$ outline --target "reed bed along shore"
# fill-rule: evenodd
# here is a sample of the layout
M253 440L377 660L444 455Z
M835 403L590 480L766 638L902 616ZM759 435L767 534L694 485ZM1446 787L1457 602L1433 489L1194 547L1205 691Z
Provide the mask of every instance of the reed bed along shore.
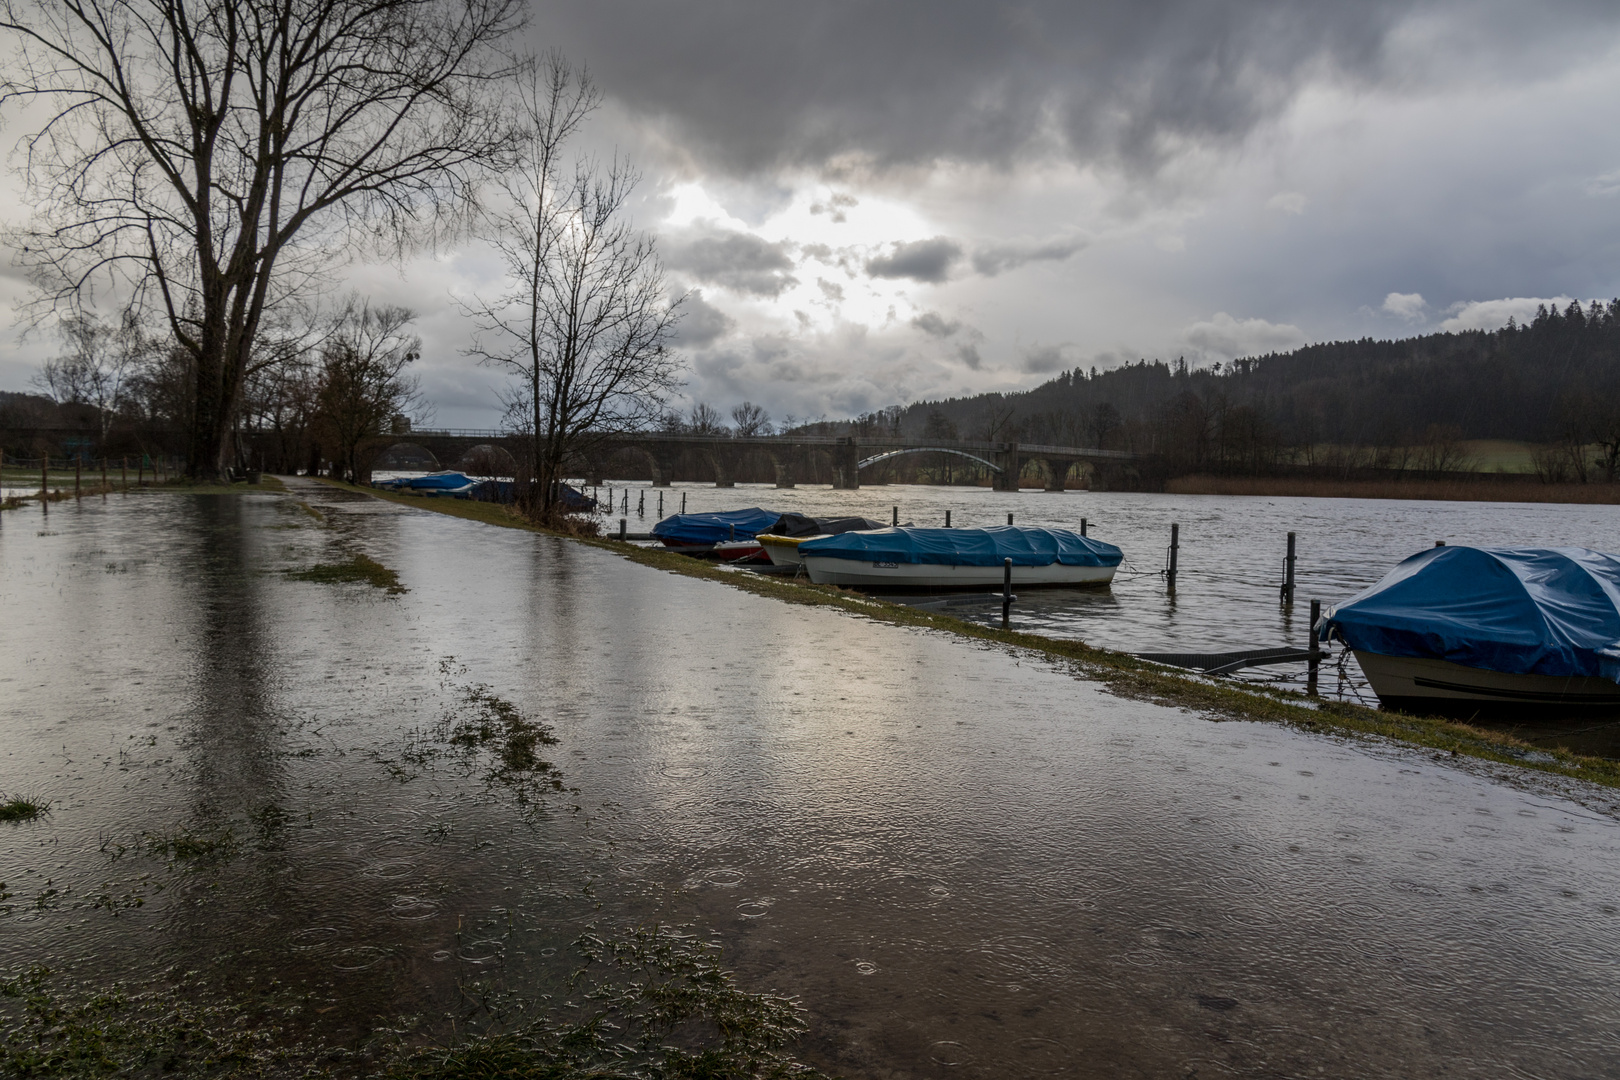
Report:
M1442 480L1363 481L1310 478L1221 476L1195 474L1167 480L1164 491L1172 494L1199 495L1297 497L1447 501L1594 504L1620 504L1620 484L1545 484L1530 478L1481 479L1468 481Z

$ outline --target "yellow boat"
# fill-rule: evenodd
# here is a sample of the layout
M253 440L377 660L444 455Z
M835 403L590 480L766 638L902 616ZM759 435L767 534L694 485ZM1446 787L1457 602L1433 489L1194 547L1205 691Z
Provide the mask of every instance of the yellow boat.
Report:
M798 553L798 545L803 541L819 538L826 533L813 536L791 537L769 534L759 534L754 538L764 549L771 563L777 566L797 566L802 564L802 560Z

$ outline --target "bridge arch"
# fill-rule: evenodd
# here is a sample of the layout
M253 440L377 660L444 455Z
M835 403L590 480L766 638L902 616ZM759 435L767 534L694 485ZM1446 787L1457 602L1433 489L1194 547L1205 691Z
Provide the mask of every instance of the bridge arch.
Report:
M986 459L959 449L944 447L932 447L924 446L889 451L860 460L857 464L857 469L864 469L870 466L899 456L920 453L945 453L967 458L997 473L1004 472L1002 467Z

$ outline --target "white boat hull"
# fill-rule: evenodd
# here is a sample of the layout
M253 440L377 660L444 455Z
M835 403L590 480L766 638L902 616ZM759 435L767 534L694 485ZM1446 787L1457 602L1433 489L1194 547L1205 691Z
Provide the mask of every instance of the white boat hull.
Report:
M1620 684L1602 678L1503 673L1472 668L1439 659L1398 657L1356 650L1354 655L1381 702L1394 706L1425 707L1487 705L1610 707L1620 709Z
M778 566L797 566L803 563L798 551L798 544L804 540L821 537L806 537L804 538L758 538L772 564Z
M813 583L869 588L964 589L1003 585L1004 567L860 561L806 553L801 559ZM1012 584L1021 587L1103 585L1111 582L1117 567L1075 566L1054 563L1046 566L1013 566Z

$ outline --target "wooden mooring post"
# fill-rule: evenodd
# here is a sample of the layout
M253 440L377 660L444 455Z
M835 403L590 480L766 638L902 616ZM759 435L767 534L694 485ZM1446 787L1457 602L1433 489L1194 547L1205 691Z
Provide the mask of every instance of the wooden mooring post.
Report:
M1291 531L1287 533L1284 580L1281 589L1281 602L1285 605L1292 605L1295 593L1296 534Z
M952 526L951 522L952 512L949 508L945 512L945 519L944 528L951 528Z
M1310 695L1315 696L1318 691L1318 676L1322 653L1317 630L1321 617L1321 600L1313 599L1310 603L1310 626L1307 690Z
M1167 581L1167 591L1173 594L1176 590L1179 544L1179 523L1172 523L1166 575Z
M1086 537L1088 534L1088 522L1086 518L1082 517L1080 520L1079 532L1082 537Z
M662 519L664 515L663 507L664 497L663 489L660 489L658 495L658 506L657 513L659 518Z
M1008 513L1007 518L1007 525L1011 527L1014 523L1014 513Z
M619 535L618 539L622 542L627 541L627 518L621 518L619 522Z
M1012 559L1004 557L1004 575L1002 601L1001 629L1008 629L1010 624L1010 610L1013 600L1011 583L1012 575Z
M686 501L687 497L685 491L682 492L681 509L681 513L686 514Z
M897 528L899 524L899 520L898 506L892 506L892 526Z

